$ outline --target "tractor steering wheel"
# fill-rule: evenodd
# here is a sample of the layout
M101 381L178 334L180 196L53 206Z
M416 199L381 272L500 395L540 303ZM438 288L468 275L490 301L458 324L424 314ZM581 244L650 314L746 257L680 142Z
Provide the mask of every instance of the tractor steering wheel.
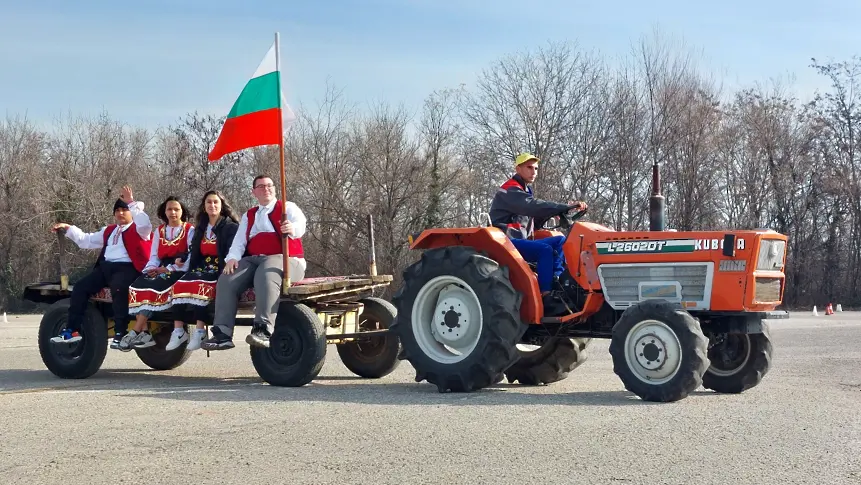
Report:
M567 240L571 230L575 221L580 219L587 213L588 209L579 210L572 213L570 208L558 213L559 223L558 228L562 229L565 235L565 239Z

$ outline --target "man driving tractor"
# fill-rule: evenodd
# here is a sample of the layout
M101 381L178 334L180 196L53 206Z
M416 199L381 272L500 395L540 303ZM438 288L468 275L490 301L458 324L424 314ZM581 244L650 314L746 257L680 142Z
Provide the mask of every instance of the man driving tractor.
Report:
M562 258L562 247L565 236L554 236L536 240L532 239L534 232L534 219L546 220L565 211L584 210L588 207L584 202L574 202L563 204L534 198L531 185L537 177L539 158L529 153L522 153L515 158L515 174L497 190L492 202L489 213L492 225L503 230L526 261L537 263L538 283L543 296L551 291L553 281L563 273Z

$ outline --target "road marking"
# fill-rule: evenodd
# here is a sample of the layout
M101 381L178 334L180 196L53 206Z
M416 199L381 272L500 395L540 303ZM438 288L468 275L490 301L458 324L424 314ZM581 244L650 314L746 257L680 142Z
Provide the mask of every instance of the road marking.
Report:
M161 387L143 388L139 387L131 388L89 389L72 388L68 389L46 388L22 389L4 390L0 389L0 395L23 394L41 393L44 394L62 394L85 393L101 393L130 392L139 393L143 392L176 393L203 392L227 392L236 388L252 386L261 386L266 383L252 383L225 384L214 387L187 386L183 387Z

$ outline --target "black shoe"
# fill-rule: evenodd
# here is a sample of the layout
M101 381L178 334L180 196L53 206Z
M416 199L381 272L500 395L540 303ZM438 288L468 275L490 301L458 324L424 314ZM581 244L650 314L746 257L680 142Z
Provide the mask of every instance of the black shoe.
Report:
M212 336L201 343L201 348L205 350L221 350L230 349L235 347L231 337L225 334L217 327L213 326L211 329Z
M271 335L266 324L259 323L255 323L250 334L246 338L246 342L250 345L258 347L269 348L270 344L269 340Z
M118 350L119 349L119 345L121 341L125 334L115 334L110 344L110 349Z

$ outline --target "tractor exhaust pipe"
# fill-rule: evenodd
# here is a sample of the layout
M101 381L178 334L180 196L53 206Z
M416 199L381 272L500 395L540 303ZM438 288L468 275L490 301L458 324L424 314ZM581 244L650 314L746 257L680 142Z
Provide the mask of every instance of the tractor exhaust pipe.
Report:
M659 168L656 161L652 168L652 191L649 203L650 217L650 231L664 231L666 223L665 214L665 199L661 192Z

